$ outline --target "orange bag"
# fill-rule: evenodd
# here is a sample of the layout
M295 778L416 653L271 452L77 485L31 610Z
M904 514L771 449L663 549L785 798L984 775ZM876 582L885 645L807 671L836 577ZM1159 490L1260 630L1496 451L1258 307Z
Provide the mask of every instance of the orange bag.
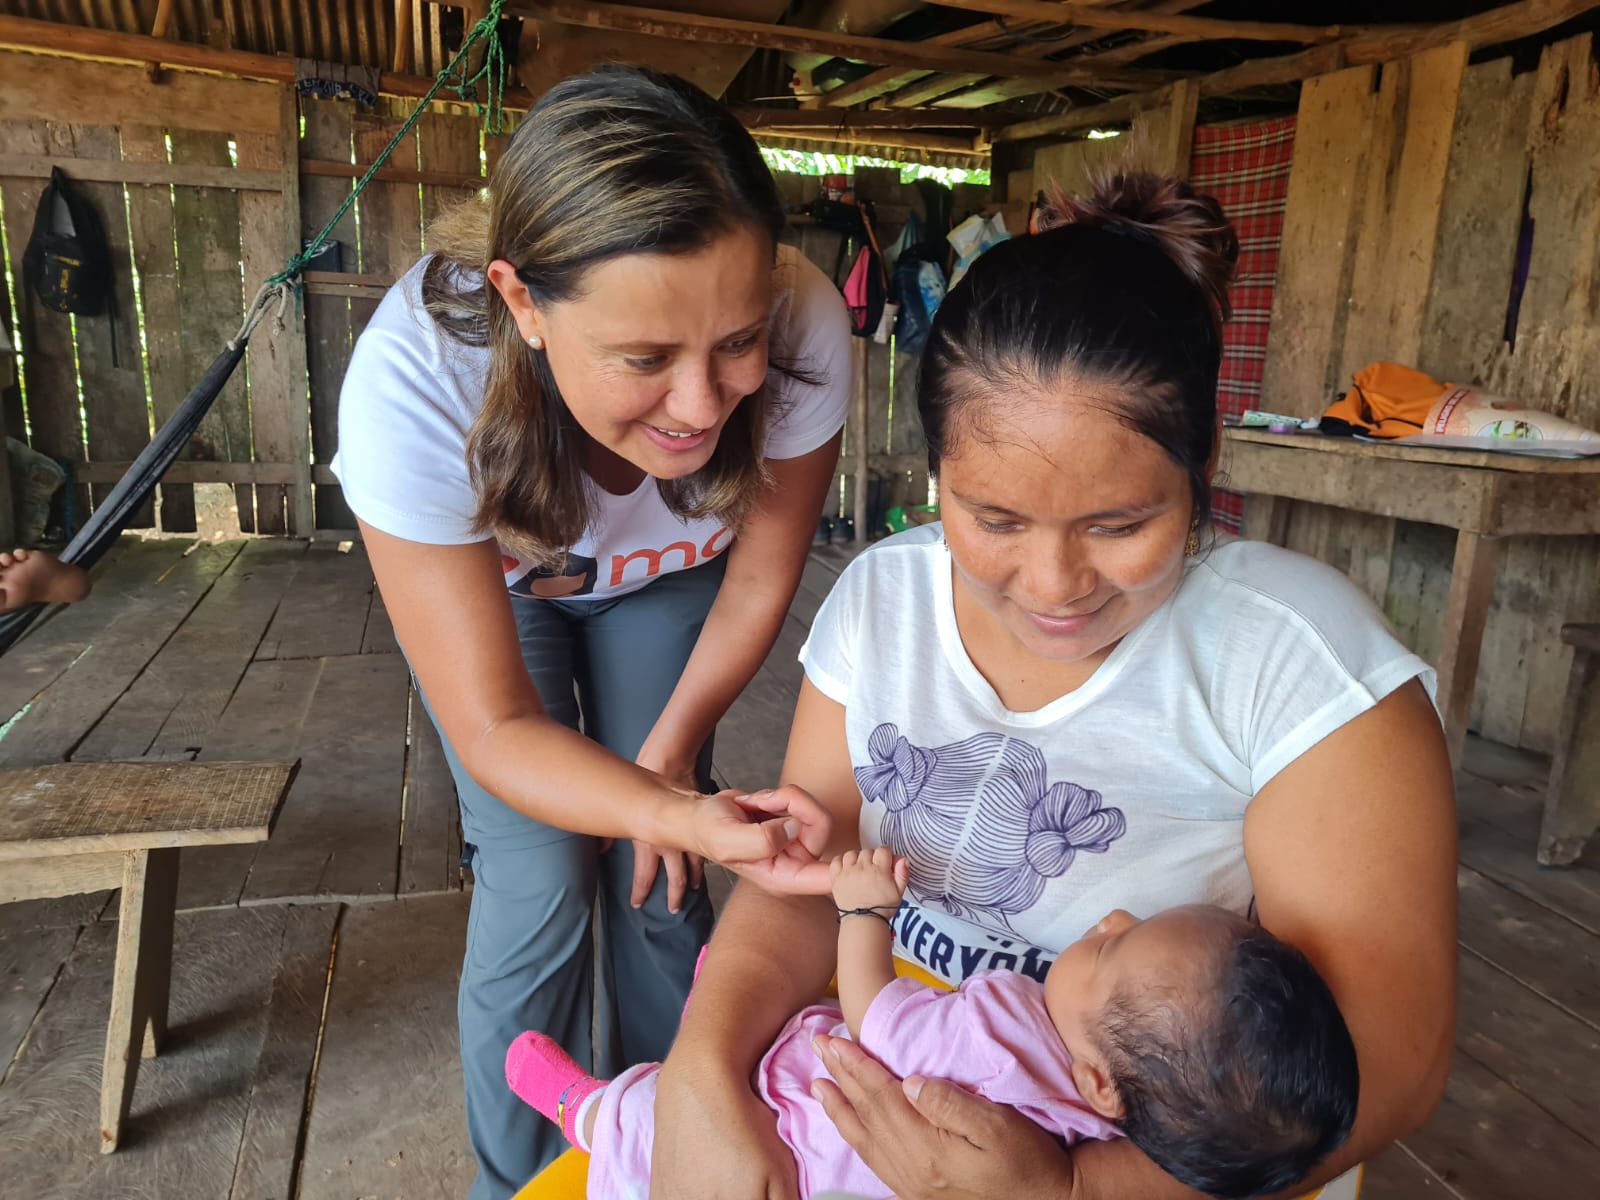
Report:
M1325 433L1362 433L1381 438L1400 438L1423 432L1431 408L1455 385L1440 382L1421 371L1395 363L1379 362L1364 367L1353 376L1353 387L1327 409L1322 419L1348 426L1348 430L1323 428Z
M1381 362L1368 365L1353 376L1354 387L1326 410L1322 420L1322 432L1348 436L1359 433L1390 440L1422 434L1451 438L1592 443L1600 439L1600 432L1541 410L1527 408L1517 401L1494 395L1473 386L1439 382L1421 371L1394 363Z

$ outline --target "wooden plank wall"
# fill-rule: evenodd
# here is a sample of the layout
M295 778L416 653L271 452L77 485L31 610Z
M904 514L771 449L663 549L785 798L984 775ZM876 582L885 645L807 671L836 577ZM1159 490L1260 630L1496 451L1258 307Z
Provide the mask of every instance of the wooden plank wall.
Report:
M1469 65L1463 46L1444 47L1402 62L1346 70L1308 81L1303 90L1264 384L1265 408L1315 416L1363 364L1382 359L1412 363L1444 380L1476 384L1593 427L1600 427L1600 317L1593 299L1600 257L1600 85L1587 34L1546 47L1536 70L1513 76L1509 57ZM1600 619L1600 539L1528 539L1506 546L1483 646L1472 725L1487 738L1540 751L1552 749L1570 656L1556 634L1563 621ZM1449 530L1298 504L1289 521L1289 544L1346 570L1383 607L1403 640L1436 661L1454 538ZM1535 234L1514 342L1507 341L1507 319L1525 192Z
M22 346L25 386L9 390L3 408L5 432L74 465L81 482L73 494L73 521L80 524L234 334L260 282L321 228L415 105L386 99L378 112L361 111L352 101L299 99L289 86L169 72L153 83L142 68L0 52L0 214L17 289L8 319ZM258 331L244 366L228 384L181 457L186 460L132 524L185 532L196 528L193 482L232 483L242 532L311 533L311 480L316 477L315 529L351 529L355 522L325 468L335 449L337 400L349 353L385 288L422 253L423 225L447 205L473 195L484 173L478 119L462 105L437 105L397 150L389 166L412 177L377 181L332 232L342 249L342 272L309 284L281 334L270 318ZM21 281L21 259L50 167L56 164L79 183L103 219L113 251L117 317L71 317L44 309ZM104 124L107 112L142 114L142 123ZM321 165L322 173L300 170L307 159ZM349 174L326 174L328 163Z
M229 185L240 179L257 187L282 160L278 90L271 84L176 74L154 84L140 68L9 53L0 56L4 120L0 120L0 183L11 266L17 281L15 321L24 354L29 439L41 452L79 464L127 463L148 443L151 423L164 421L239 324L242 311L241 260L251 257L283 259L281 238L271 230L269 246L242 243L241 192ZM21 280L20 262L49 168L61 165L100 214L113 253L113 315L71 317L44 309ZM250 400L242 371L226 390L185 452L186 459L251 462ZM161 494L161 522L170 530L194 530L192 487L173 483ZM75 489L74 519L80 523L116 478L88 470L96 483ZM237 139L248 139L259 171L240 173L231 156ZM238 497L242 528L254 529L254 489L243 484ZM107 114L141 114L144 123L107 124ZM20 439L25 427L12 414L7 432ZM138 523L154 520L148 507Z
M237 326L260 281L327 222L412 111L414 102L385 99L375 113L346 100L298 98L286 86L173 73L153 84L141 68L0 53L0 93L7 119L0 121L0 191L15 270L50 163L93 180L84 185L104 215L118 259L119 318L113 357L109 322L69 319L41 308L25 290L17 299L33 445L76 464L100 497L182 399ZM377 179L331 232L339 247L338 270L311 279L284 335L266 328L184 453L191 465L175 474L136 523L181 532L195 529L194 481L234 484L242 532L309 532L295 500L315 480L314 528L349 530L356 522L327 469L336 449L338 396L353 346L387 289L424 251L425 225L449 205L471 197L509 136L480 137L478 119L463 105L440 105L424 116L387 164L399 177ZM917 359L873 342L868 346L868 416L865 439L873 476L871 516L875 528L888 507L926 502L930 490L914 400ZM891 243L920 196L891 169L862 168L855 179L857 193L880 206L882 244ZM831 275L838 260L840 234L796 225L789 237ZM107 110L89 97L118 96L118 111L161 115L160 124L95 125ZM815 197L819 179L782 174L785 200L796 207ZM957 187L956 219L987 205L988 188ZM846 462L835 511L853 512L855 483ZM93 505L89 487L78 488L79 521ZM7 428L20 437L25 424L19 411Z

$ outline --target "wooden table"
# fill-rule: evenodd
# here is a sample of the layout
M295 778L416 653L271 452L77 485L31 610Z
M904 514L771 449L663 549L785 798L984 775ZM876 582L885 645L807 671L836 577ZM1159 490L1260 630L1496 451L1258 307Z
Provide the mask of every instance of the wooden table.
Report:
M1251 525L1267 540L1284 544L1290 501L1303 501L1387 517L1446 526L1458 531L1438 666L1438 694L1452 761L1459 761L1472 703L1482 639L1500 553L1500 539L1511 536L1578 536L1600 534L1600 459L1547 459L1496 453L1423 449L1307 434L1276 435L1253 429L1225 429L1224 486L1251 496Z
M0 771L0 903L121 888L119 926L101 1096L101 1152L115 1151L128 1110L141 1056L154 1057L166 1033L179 852L180 847L265 841L299 763L203 763L183 762L59 763Z

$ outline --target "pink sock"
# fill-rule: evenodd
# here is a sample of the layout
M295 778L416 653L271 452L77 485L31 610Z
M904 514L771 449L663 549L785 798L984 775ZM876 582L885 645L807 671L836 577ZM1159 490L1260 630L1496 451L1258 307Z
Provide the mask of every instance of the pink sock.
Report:
M585 1149L578 1120L586 1098L605 1086L605 1082L588 1075L554 1040L540 1033L529 1031L518 1036L508 1050L505 1065L507 1083L513 1092L540 1113L560 1126L563 1134L572 1145Z

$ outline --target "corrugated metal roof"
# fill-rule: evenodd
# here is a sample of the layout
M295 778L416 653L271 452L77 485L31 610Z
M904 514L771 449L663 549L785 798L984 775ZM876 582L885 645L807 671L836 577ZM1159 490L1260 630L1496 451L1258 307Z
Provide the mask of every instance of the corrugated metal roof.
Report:
M305 58L387 69L393 66L396 39L395 0L172 0L168 38L202 45L270 54L283 53ZM133 34L151 35L161 0L0 0L0 13ZM458 44L464 17L461 8L427 2L412 5L412 44L418 54L412 72L430 75L446 65L448 48Z

